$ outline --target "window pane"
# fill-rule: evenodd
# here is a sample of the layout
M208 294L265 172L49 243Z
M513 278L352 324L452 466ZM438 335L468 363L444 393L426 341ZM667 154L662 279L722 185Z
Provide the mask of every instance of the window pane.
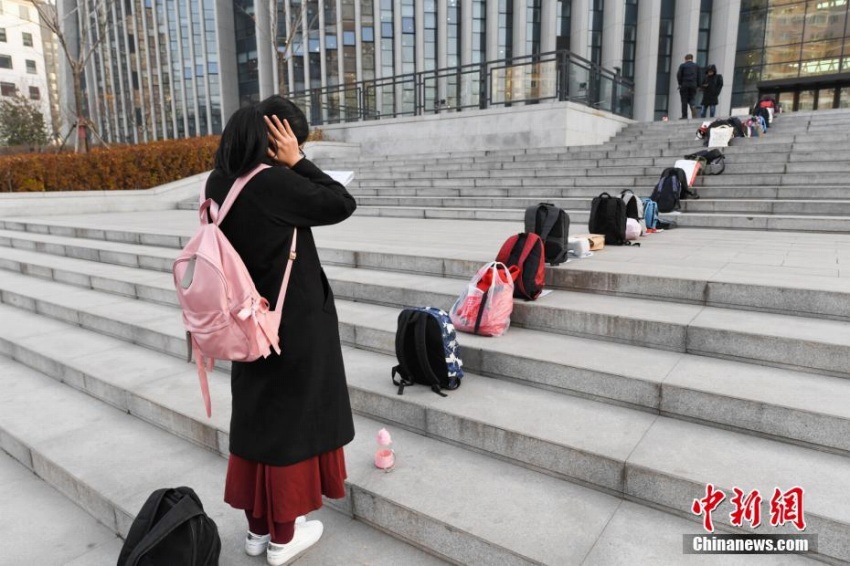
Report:
M804 26L805 4L797 4L773 8L768 10L765 40L765 45L783 45L801 41Z
M0 55L0 68L8 69L12 69L12 61L11 56L4 55Z

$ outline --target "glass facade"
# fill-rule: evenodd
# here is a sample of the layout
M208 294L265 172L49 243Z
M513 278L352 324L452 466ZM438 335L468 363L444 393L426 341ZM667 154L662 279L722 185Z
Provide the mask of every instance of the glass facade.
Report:
M473 0L472 5L472 44L471 63L482 63L486 61L486 2L483 0Z
M590 4L588 41L589 41L588 47L589 59L597 65L601 64L602 54L602 41L604 10L604 0L591 0Z
M709 59L710 42L711 20L713 5L713 0L701 0L700 8L699 23L698 39L697 43L696 62L700 68L704 70L708 65L713 63Z
M556 50L570 50L571 46L570 42L571 34L571 10L572 6L571 0L558 0L556 4L556 15L557 27Z
M541 0L527 0L526 35L526 42L525 55L531 55L541 53Z
M725 49L713 48L719 61L712 61L711 28L737 21L734 14L727 19L725 3L712 0L692 2L699 9L698 26L679 39L674 28L677 1L657 0L658 12L638 21L639 0L622 0L623 20L605 28L605 0L588 0L581 14L573 14L572 0L492 0L490 49L488 53L487 0L277 0L269 4L270 15L252 0L221 4L213 0L80 0L77 19L87 22L107 21L104 40L87 66L88 104L98 132L108 141L129 142L221 132L225 112L256 101L273 91L302 93L311 117L329 122L381 115L402 115L529 100L565 81L577 84L569 96L579 101L582 88L598 105L616 99L587 76L555 77L543 63L531 63L519 71L517 55L536 55L556 49L572 51L598 65L602 58L603 34L613 31L623 43L612 52L624 78L637 81L634 91L644 93L651 102L638 110L658 119L678 107L673 76L682 54L672 52L673 40L693 46L696 62L702 68L722 60ZM751 106L760 93L772 93L788 109L847 107L850 84L850 2L846 0L741 0L734 69L721 69L734 107ZM659 17L657 72L652 77L636 77L638 40L656 41L639 28ZM500 60L511 62L506 68L435 74L437 69ZM573 27L581 26L582 45L571 45ZM272 40L257 31L268 23L261 18L271 18ZM412 77L416 73L433 77L419 89ZM221 65L232 74L232 84L221 84ZM523 21L521 33L514 29L515 21Z
M739 27L732 100L732 106L751 106L758 99L759 83L776 94L793 93L782 97L784 110L824 109L844 104L841 90L846 85L837 77L831 79L827 76L850 72L850 32L847 28L848 4L847 0L743 0L741 8L741 23ZM798 83L797 88L790 83Z
M661 7L661 15L659 29L657 66L655 96L655 120L659 120L663 117L669 115L669 107L672 59L673 37L675 14L675 0L662 0Z
M634 80L635 74L636 49L637 45L638 9L638 0L626 0L624 19L623 48L622 65L621 72L624 77L630 80Z
M499 0L498 38L498 48L497 59L510 59L513 55L513 0Z
M212 3L170 0L126 0L106 5L89 2L80 5L79 18L90 23L88 27L93 39L97 38L96 26L91 24L103 19L107 22L101 44L93 54L86 69L89 79L84 85L95 130L106 142L131 143L220 133L222 126L222 107L214 7Z

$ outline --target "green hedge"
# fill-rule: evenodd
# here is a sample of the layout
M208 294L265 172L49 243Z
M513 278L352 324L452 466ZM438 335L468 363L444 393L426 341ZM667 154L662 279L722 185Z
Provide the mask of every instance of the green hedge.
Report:
M46 153L0 156L0 192L19 191L120 190L150 188L209 170L213 167L214 157L220 139L217 135L197 138L162 141L145 144L114 147L110 149L95 149L87 154L61 153Z

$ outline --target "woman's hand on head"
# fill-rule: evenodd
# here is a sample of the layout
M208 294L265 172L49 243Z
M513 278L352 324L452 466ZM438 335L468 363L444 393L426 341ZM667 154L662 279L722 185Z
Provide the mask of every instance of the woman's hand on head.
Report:
M286 120L282 121L276 116L263 116L269 130L268 134L270 146L268 150L268 156L278 163L285 165L291 168L304 157L301 151L296 137Z

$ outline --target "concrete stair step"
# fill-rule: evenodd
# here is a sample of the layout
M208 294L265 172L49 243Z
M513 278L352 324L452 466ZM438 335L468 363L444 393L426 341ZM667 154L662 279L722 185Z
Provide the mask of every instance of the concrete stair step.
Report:
M634 250L611 245L589 262L571 262L569 269L548 269L549 284L563 285L552 278L581 271L600 272L600 282L592 287L603 292L638 293L634 278L627 288L605 282L613 278L637 275L651 277L655 285L662 285L672 300L702 303L706 296L708 281L738 285L747 283L759 288L758 296L772 295L766 288L779 285L785 294L796 288L827 295L844 289L834 285L848 259L843 247L848 240L840 235L748 232L746 246L741 247L739 231L693 230L643 238L641 261L635 262ZM451 275L466 279L501 246L506 236L522 228L520 223L458 223L438 220L359 219L355 217L343 225L315 230L323 260L350 266ZM194 215L176 210L145 214L113 214L41 219L20 219L14 222L16 229L0 234L18 248L48 253L169 272L177 249L187 242L197 225ZM812 306L789 312L842 313L842 299L815 306L811 297L794 296L791 304ZM781 302L756 302L776 312L786 312ZM76 233L98 239L51 236L46 232ZM122 244L118 241L160 241L162 246ZM463 234L467 242L461 247L457 247L457 234ZM572 221L573 234L584 227ZM711 294L715 301L721 290L714 288ZM578 284L568 281L562 284L572 289ZM749 301L736 301L736 305L747 307ZM390 240L383 236L388 232L395 235ZM671 283L683 278L688 284ZM87 227L92 225L100 227L94 232Z
M846 233L850 228L850 216L820 216L812 214L805 215L785 214L751 214L717 213L713 214L690 212L686 214L660 214L665 218L675 220L680 227L693 227L754 230L775 230L805 232L827 232Z
M703 198L699 200L687 200L682 202L682 212L739 213L749 212L764 214L808 214L822 216L832 215L841 216L850 216L850 200L825 200L719 199ZM526 197L456 197L396 196L376 196L364 195L356 197L360 206L397 206L431 208L441 207L458 208L483 208L524 209L535 205L547 197L530 195ZM590 210L592 199L585 197L573 197L563 198L555 197L547 200L566 210Z
M512 320L515 325L552 332L590 337L674 351L689 352L846 377L850 359L850 332L845 323L765 313L745 312L683 304L665 304L651 300L561 291L555 291L535 303L515 303ZM46 280L37 280L11 272L0 273L0 297L4 303L40 312L148 346L165 349L179 356L184 352L178 325L179 311L173 308L72 287ZM463 282L439 278L329 266L326 270L338 296L346 299L400 307L411 304L430 304L449 310ZM144 325L141 333L132 324ZM172 326L176 329L158 334Z
M842 322L766 313L746 312L693 305L665 303L652 300L556 290L532 303L516 302L511 319L513 324L527 328L572 335L585 336L661 349L728 358L850 377L850 328ZM412 304L430 304L448 310L464 285L452 280L329 266L326 270L338 296L349 300L401 307Z
M101 331L153 347L169 346L168 351L176 355L180 355L181 332L176 324L167 329L159 319L164 316L161 308L147 309L153 312L147 317L137 312L145 307L138 301L131 301L132 305L116 305L106 297L101 298L107 309L112 308L118 313L136 313L129 324L109 324L109 322L95 318L85 318L83 313L73 313L71 309L61 311L61 301L57 302L43 301L21 302L23 298L18 294L7 292L2 297L11 304L17 304L40 312L44 312L75 324L79 323L89 329ZM482 359L497 358L511 353L518 358L523 358L523 350L531 343L559 340L551 344L552 351L557 351L564 347L564 340L579 341L574 351L585 352L603 349L596 361L590 360L591 367L596 367L591 375L598 380L599 361L619 358L606 350L607 346L594 346L592 342L553 336L549 339L539 333L531 333L528 338L534 342L521 342L518 349L499 350L491 352L481 352ZM611 391L587 384L579 385L557 385L557 386L595 397L610 398L616 402L633 404L653 410L662 409L655 402L660 396L658 391L646 391L645 388L630 386L628 395L624 397L624 394L612 395ZM371 349L382 349L387 353L393 353L393 327L398 308L383 309L383 326L369 328L367 334L373 336L379 334L383 337L382 347L371 342L365 344L357 343L356 338L348 338L352 343ZM137 284L138 297L143 299L159 292L167 298L163 301L172 304L176 303L173 296L167 297L171 287L170 277L166 274L150 273L146 276L159 276L159 282L151 282L145 285L149 289L143 289L143 285ZM360 323L352 325L348 320L373 320L377 315L372 311L360 313L355 311L346 316L346 309L354 308L349 303L341 302L346 306L341 307L343 327L348 329L354 335L363 334L364 330L360 328ZM339 295L344 295L345 281L340 281L333 272L336 268L330 267L328 273ZM120 288L120 284L131 285L126 281L113 281L99 288L108 293ZM405 298L409 303L416 304L424 301L434 303L438 296L433 295L424 298L410 296ZM63 349L72 352L79 352L83 344L66 345ZM128 268L109 266L98 266L103 268L113 267L119 277L124 275ZM602 371L606 381L610 382L612 376L617 375L617 370ZM734 376L751 370L738 368L728 373ZM20 324L14 323L10 325L11 329L27 326L23 319ZM662 376L669 372L670 366L665 369L657 371L657 375ZM519 332L522 337L530 332L514 329L511 336ZM38 332L39 336L50 333L50 328ZM556 386L552 382L538 382L545 386ZM647 360L638 363L638 367L647 367ZM65 290L60 296L74 295ZM158 338L154 335L165 331L165 335ZM6 313L5 317L10 321L15 318ZM578 373L589 371L587 367L583 367ZM84 263L78 260L67 260L66 262ZM507 366L514 367L517 362L509 362ZM44 287L40 290L36 281L34 285L37 290L44 291ZM101 309L91 309L96 315ZM629 376L626 381L633 380L635 376ZM519 379L514 375L508 375L513 379ZM631 359L634 353L630 353L627 357ZM702 416L710 411L701 411ZM570 362L570 368L576 362ZM723 373L718 378L723 380ZM471 340L477 337L466 337ZM615 380L623 379L616 376ZM553 270L557 273L563 270ZM522 377L524 381L530 378ZM538 383L532 377L531 381ZM94 302L93 297L88 300ZM768 435L769 431L762 431ZM637 379L643 380L644 376ZM78 276L77 281L82 279Z
M133 519L150 492L162 487L188 485L198 493L209 516L216 522L222 542L221 563L231 565L257 564L257 558L247 556L243 549L245 531L244 514L230 507L221 500L227 463L224 458L134 417L7 359L0 358L0 378L5 392L0 405L0 446L113 532L125 537ZM325 522L326 531L322 539L299 563L310 564L336 563L373 564L409 563L419 565L436 565L444 562L359 521L352 520L350 498L345 514L326 508L310 515ZM101 556L101 564L114 562L121 547L113 544L108 549L114 555ZM355 460L366 455L348 449L348 458ZM63 415L55 419L36 419L37 414ZM353 498L371 496L351 489ZM369 515L360 511L365 520Z
M626 165L621 163L609 165L602 160L581 160L581 165L556 162L541 162L525 163L521 162L499 163L497 168L484 165L476 165L462 170L452 171L429 170L425 171L406 171L402 169L386 171L366 171L356 174L356 179L351 186L385 185L389 182L420 179L424 181L437 179L534 178L547 179L553 177L561 178L607 176L658 176L663 170L675 163L670 158L632 158L628 161L641 162L636 165ZM784 162L772 163L753 162L740 164L737 160L726 164L724 175L732 176L783 173L787 170ZM795 168L802 172L817 172L818 162L799 163ZM842 171L840 163L823 171Z
M682 202L682 211L700 213L746 213L788 215L843 216L850 216L850 199L844 200L834 200L762 199L756 200L738 199L702 198L698 200L687 200Z
M847 380L781 370L774 370L727 361L709 360L693 355L659 352L637 347L609 344L515 328L505 338L496 340L461 334L466 369L548 389L732 427L827 449L850 451L850 410L840 401L850 388ZM105 328L82 319L82 328L69 327L66 323L0 304L0 313L8 323L0 333L0 352L78 388L86 388L96 396L124 410L131 410L125 394L116 389L116 383L136 387L139 372L159 378L176 374L194 375L193 366L126 343L122 339L96 334ZM399 309L338 300L343 340L352 346L385 353L385 359L370 358L367 364L358 362L366 353L347 350L346 359L352 393L364 399L372 395L376 366L389 370L394 361L394 324ZM123 325L123 331L112 329L110 334L124 338L166 332L159 344L180 340L180 328L163 329L162 324L142 321ZM197 436L197 431L189 426L180 428L181 435L212 449L226 450L217 435ZM382 394L390 399L376 405L385 405L395 398L394 388L388 386ZM154 417L138 411L138 416L150 420ZM123 366L119 376L113 371L117 364ZM45 339L55 347L44 349ZM736 411L721 409L732 404ZM787 395L792 390L806 393Z
M706 481L728 490L734 485L756 486L766 493L775 485L785 486L795 472L794 484L810 485L806 511L807 522L840 537L848 528L840 475L850 464L846 457L819 453L733 433L646 415L642 435L632 434L631 442L614 434L613 442L622 446L621 474L615 480L621 489L608 495L397 428L393 432L399 465L389 476L371 468L372 437L361 433L346 450L349 467L349 496L346 507L355 516L452 560L471 563L487 554L489 562L507 557L527 563L569 563L586 554L596 540L605 536L605 527L624 505L618 495L651 504L660 499L669 510L681 513L693 499L701 497ZM212 515L219 504L206 484L223 481L224 460L136 419L40 375L13 367L0 377L7 395L0 402L0 426L6 446L37 461L43 459L88 487L89 497L109 506L137 507L148 488L127 489L128 482L150 466L152 449L169 457L184 483L197 486ZM481 391L470 385L466 399L463 388L444 401L415 388L408 391L409 404L428 407L425 413L444 416L427 426L438 436L458 435L461 441L471 441L477 433L452 423L453 400L467 412L486 404L486 396L501 394L490 380L481 379ZM756 470L746 466L734 476L714 463L697 459L698 467L686 470L668 458L658 467L649 458L677 443L677 435L699 446L703 442L725 442L749 449L740 454L744 465L754 462L753 453L759 458ZM108 450L111 473L124 477L122 493L114 493L119 482L91 470L91 463L74 456L94 436L100 450ZM55 425L34 429L29 419L36 406L58 414L60 409L76 417L54 421ZM842 544L822 534L818 544L826 555L844 559ZM188 396L172 386L170 392L156 393L151 386L149 396L188 406ZM671 518L660 512L634 506L657 530ZM501 518L508 512L522 524L535 524L534 530L517 536L515 524L505 525ZM790 455L796 463L804 453L816 468L774 465ZM375 430L383 423L357 416L355 422L357 430ZM553 544L555 530L573 532L572 545ZM148 482L154 474L161 485L173 471L144 474ZM214 379L217 396L226 396L227 382ZM555 456L540 454L542 440L533 443L542 462L553 462ZM128 525L127 513L115 508L116 524ZM220 427L200 417L198 424L224 435ZM679 520L676 532L685 533L695 524ZM667 443L662 447L644 444L651 435ZM498 430L497 445L507 446L504 430ZM576 556L576 539L590 539ZM91 428L111 431L109 435L92 435ZM464 501L464 506L446 506L447 501ZM632 468L632 453L643 457ZM571 460L579 471L588 464ZM545 434L555 434L551 426L544 426ZM551 518L542 529L540 517ZM445 475L457 479L446 486ZM495 507L497 500L511 509ZM168 432L171 424L160 420ZM486 437L486 427L477 428ZM417 490L408 489L414 480ZM727 519L716 516L718 524ZM484 410L482 418L493 414Z
M807 232L830 232L845 233L850 231L850 217L845 216L799 215L712 213L689 213L685 214L660 214L665 218L675 220L680 227L690 227L759 230L777 230ZM360 206L355 214L360 216L397 218L472 220L507 221L523 221L524 210L494 208L490 209L461 207L437 207L431 208L396 206ZM571 218L571 225L584 225L588 222L589 212L585 210L566 210Z
M0 449L0 495L3 501L4 510L15 510L4 514L0 520L0 540L3 550L3 564L60 564L72 566L113 563L117 559L123 541L47 483L22 464ZM37 545L33 542L34 533L38 533Z
M829 146L824 146L821 151L796 151L791 153L786 157L789 164L794 163L817 162L835 162L840 163L850 158L850 151L835 151Z
M788 273L776 276L771 273L718 272L716 268L683 266L675 256L669 267L656 260L648 264L570 261L568 268L547 268L547 288L608 294L656 298L663 287L665 299L679 302L844 320L850 319L849 291L843 282L834 278L809 277ZM170 274L171 261L177 251L130 244L105 243L114 250L119 247L122 264L100 263L32 251L28 249L0 248L0 268L69 284L176 306ZM446 257L411 254L409 250L390 252L370 250L356 244L353 250L335 247L319 247L319 253L323 262L342 266L425 274L466 279L485 262L492 259L492 250L454 252ZM793 257L786 259L778 241L776 248L744 257L743 261L760 263L763 272L786 261L795 261ZM74 239L66 239L60 250L72 257L77 243ZM87 249L97 251L97 240L83 241ZM644 245L665 245L663 240L645 240ZM127 264L143 266L149 271L138 271ZM493 235L492 249L496 249L500 244ZM39 236L21 234L34 239L26 242L38 241Z

